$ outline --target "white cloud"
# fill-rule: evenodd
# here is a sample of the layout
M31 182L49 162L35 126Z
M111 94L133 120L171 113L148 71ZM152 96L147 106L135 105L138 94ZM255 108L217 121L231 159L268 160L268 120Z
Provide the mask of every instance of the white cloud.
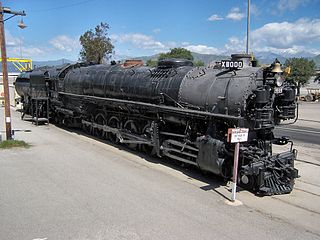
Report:
M22 54L25 56L44 56L42 55L46 54L46 49L44 49L37 47L33 47L34 46L30 47L23 47L22 50Z
M211 21L218 21L223 20L223 17L220 17L216 14L215 14L211 16L206 20Z
M253 31L251 37L251 49L254 53L265 52L280 54L284 56L299 56L319 54L320 50L310 47L313 46L320 46L320 19L301 19L294 22L279 22L269 23ZM222 50L226 54L245 51L246 43L246 37L241 38L235 37L230 37Z
M191 45L183 47L187 49L190 51L203 54L219 54L222 52L219 49L212 47L204 45Z
M176 42L172 41L167 41L169 42L162 43L166 46L165 47L170 49L173 48L178 47L178 44Z
M13 57L22 58L30 58L32 59L42 57L46 57L48 50L47 48L31 46L32 45L26 46L21 45L23 46L19 47L21 46L8 46L7 51L7 56L10 57L15 58Z
M36 46L30 45L26 45L26 44L22 38L19 38L12 35L10 31L6 29L5 32L7 52L7 56L10 57L20 57L31 58L41 56L43 56L46 52L44 48Z
M162 31L161 30L160 28L157 28L152 30L154 32L152 33L158 34Z
M121 35L115 34L114 34L109 37L113 40L112 41L123 43L130 43L134 45L135 47L143 49L156 49L154 50L161 49L166 49L168 48L166 45L159 41L155 40L152 36L148 36L140 33L131 33L127 34L119 34Z
M246 15L242 12L239 11L241 10L237 7L234 8L233 7L227 15L226 18L229 19L236 21L238 21L244 18L245 16Z
M11 34L9 30L6 29L5 31L6 45L6 46L11 47L18 46L23 43L22 39L18 39L20 38L15 37Z
M279 22L269 23L253 31L251 37L251 49L254 53L265 52L280 54L284 56L319 54L320 49L315 49L309 46L320 43L320 19L308 20L310 19L301 19L294 22ZM246 44L246 37L241 38L235 37L231 37L225 45L223 51L228 54L238 52L244 52Z
M57 58L57 59L62 57L72 59L72 60L77 58L78 52L80 49L80 44L77 38L71 38L67 36L63 35L58 36L50 40L46 44L33 43L27 42L12 35L10 31L6 31L6 37L7 53L8 57L19 57L35 59L52 59Z
M277 5L279 10L283 11L287 10L291 10L291 11L296 9L297 8L301 6L303 6L310 2L310 0L279 0L278 5Z
M297 46L301 45L302 46L318 42L320 43L320 19L308 20L310 19L301 19L294 22L279 22L269 23L256 30L252 31L252 42L260 46L265 46L277 48L282 49L291 48L295 45Z
M65 35L60 35L50 40L49 42L54 48L58 50L63 51L71 52L76 50L80 50L80 44L78 38L72 38Z
M226 54L239 53L244 52L245 48L245 39L240 39L236 37L232 37L230 38L229 38L227 43L225 44L224 49L224 50Z
M250 52L251 50L255 53L266 52L281 54L285 56L296 55L314 54L319 53L320 49L314 49L317 47L311 47L319 45L320 41L320 19L301 19L294 22L275 22L266 24L259 28L252 31ZM232 37L228 39L224 46L220 48L200 43L196 44L188 42L182 42L178 44L177 42L162 42L155 39L154 37L145 35L140 33L132 33L130 34L112 35L111 38L119 43L130 43L136 48L148 51L150 50L154 53L166 52L175 47L183 47L193 52L205 54L217 54L228 55L234 53L241 53L245 52L246 44L246 38Z
M139 33L130 33L128 34L114 34L110 36L113 42L118 43L129 43L133 45L135 46L133 47L139 48L145 50L151 50L155 53L162 53L168 51L173 48L178 47L183 47L193 52L208 54L218 54L222 52L219 49L212 47L204 45L198 44L200 45L193 45L188 42L183 42L179 44L173 41L162 42L155 39L151 36L149 36Z
M260 11L260 10L257 6L256 4L251 4L250 7L250 13L255 16L259 16L261 12Z
M254 53L265 52L275 53L290 56L307 53L318 54L320 53L320 25L320 19L301 19L294 22L274 22L266 24L259 28L252 31L251 40L251 48ZM114 34L110 36L113 42L116 43L116 50L118 51L123 47L126 49L131 49L132 54L138 56L143 54L150 55L155 53L166 52L175 47L183 47L193 52L205 54L219 54L228 55L232 53L240 53L245 51L246 37L230 37L222 47L217 47L204 44L206 43L182 42L178 43L173 41L161 41L152 36L141 33L126 33L124 34ZM49 41L50 45L37 45L23 42L21 45L22 49L23 57L37 58L38 59L59 58L63 57L75 59L80 49L78 38L72 38L65 35L59 35ZM20 39L12 36L8 30L6 36L9 57L20 57ZM236 8L231 11L240 13L240 9Z

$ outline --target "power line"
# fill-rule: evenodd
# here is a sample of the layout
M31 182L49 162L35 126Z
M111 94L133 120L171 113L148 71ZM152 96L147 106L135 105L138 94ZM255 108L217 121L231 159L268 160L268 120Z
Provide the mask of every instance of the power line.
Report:
M56 7L45 9L33 10L27 11L30 12L42 12L55 10L67 8L76 6L90 2L94 1L96 0L85 0L87 1L83 1L70 4L64 5L63 5Z

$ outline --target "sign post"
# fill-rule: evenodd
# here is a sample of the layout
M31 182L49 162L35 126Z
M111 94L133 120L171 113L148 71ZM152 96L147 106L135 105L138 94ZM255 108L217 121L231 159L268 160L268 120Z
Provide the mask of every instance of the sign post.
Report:
M5 118L6 137L7 141L12 139L11 124L10 102L9 89L9 84L7 66L7 59L6 50L5 35L4 22L9 19L17 15L24 16L26 15L25 12L21 12L11 11L11 9L6 7L2 7L2 1L0 1L0 42L1 54L2 64L3 80L4 96ZM12 14L13 15L9 17L5 19L4 18L4 13L8 14Z
M233 177L232 193L231 200L233 203L236 199L236 195L237 179L238 166L239 154L240 142L246 142L248 138L248 134L249 130L248 128L229 128L228 131L228 142L235 143L234 158Z

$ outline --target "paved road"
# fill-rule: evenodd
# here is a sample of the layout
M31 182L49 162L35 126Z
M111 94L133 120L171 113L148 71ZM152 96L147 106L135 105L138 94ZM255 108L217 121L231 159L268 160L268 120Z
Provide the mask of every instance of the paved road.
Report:
M34 146L30 148L0 151L0 239L10 240L23 239L44 239L48 240L73 239L193 239L319 239L319 235L315 235L304 229L245 206L232 207L225 204L225 199L214 191L198 187L188 181L181 180L175 170L166 168L162 164L152 163L136 155L75 133L62 130L53 126L45 127L36 127L27 122L15 119L15 128L31 129L31 133L17 133L17 137L25 139Z
M276 137L287 136L292 140L294 141L298 141L306 143L316 144L320 144L320 128L319 128L313 127L306 127L295 125L288 125L284 126L280 126L276 127L275 132L274 132ZM320 127L320 123L319 122L319 127Z
M275 132L276 136L289 136L292 140L300 142L306 144L320 144L320 117L319 119L320 111L320 102L307 102L299 101L299 116L298 120L295 124L291 125L284 125L276 127Z

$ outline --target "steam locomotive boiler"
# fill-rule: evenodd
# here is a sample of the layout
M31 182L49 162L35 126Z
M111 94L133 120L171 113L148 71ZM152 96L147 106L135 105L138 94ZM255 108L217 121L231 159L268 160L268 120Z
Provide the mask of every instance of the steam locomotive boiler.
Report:
M296 113L295 87L285 82L285 74L280 67L280 63L276 61L269 67L253 67L249 55L233 54L231 60L218 63L214 66L202 67L194 67L191 61L179 59L167 59L159 62L157 68L149 68L137 62L126 64L98 65L75 64L57 68L45 68L23 73L16 79L16 90L21 95L25 113L41 117L48 114L52 121L72 127L81 127L88 133L115 143L124 144L131 149L140 150L159 157L163 157L197 166L201 169L229 179L232 175L234 145L227 141L228 128L244 127L249 129L248 141L241 145L237 182L244 187L262 195L282 194L291 192L298 172L293 166L297 151L292 148L292 142L285 137L275 138L273 131L275 126L285 120L295 119ZM272 154L272 144L289 144L288 151L278 154ZM35 101L39 96L48 98L47 102Z

